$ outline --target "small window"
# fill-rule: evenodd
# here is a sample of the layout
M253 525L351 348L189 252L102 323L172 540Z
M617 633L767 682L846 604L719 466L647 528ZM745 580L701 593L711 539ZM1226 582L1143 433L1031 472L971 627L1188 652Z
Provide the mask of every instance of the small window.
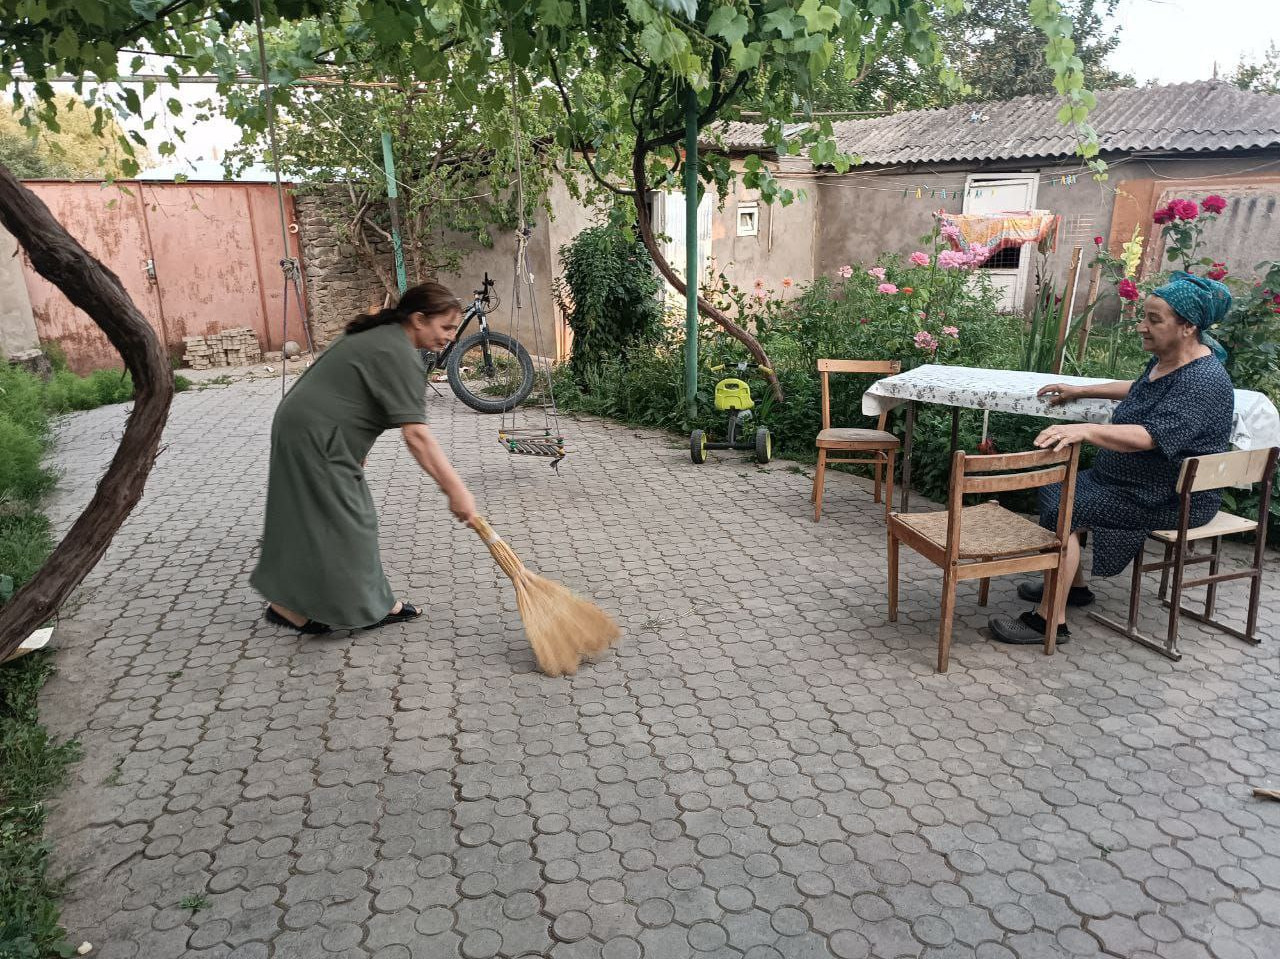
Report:
M737 236L758 236L759 215L758 204L752 203L739 205L738 212Z
M981 269L998 269L1003 270L1018 269L1020 264L1021 248L1017 246L1002 248L980 265Z

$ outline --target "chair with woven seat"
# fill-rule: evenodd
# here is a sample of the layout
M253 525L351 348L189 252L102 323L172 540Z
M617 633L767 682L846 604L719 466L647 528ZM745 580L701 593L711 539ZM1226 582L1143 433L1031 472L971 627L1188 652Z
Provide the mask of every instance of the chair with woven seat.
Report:
M830 464L872 464L874 472L874 501L881 502L882 470L885 474L885 507L887 516L892 500L895 457L900 446L900 439L885 430L888 412L881 413L876 429L831 428L829 375L834 373L871 374L882 376L896 375L901 369L900 361L878 361L819 359L817 363L821 382L822 428L816 439L818 458L812 493L815 522L821 519L826 467ZM865 454L851 457L837 454Z
M1095 612L1091 618L1131 640L1152 649L1175 661L1182 659L1178 641L1180 615L1184 615L1250 643L1260 643L1256 633L1265 554L1266 524L1220 510L1206 525L1189 527L1192 494L1200 491L1222 489L1231 486L1262 484L1259 516L1267 517L1280 447L1190 457L1183 462L1179 478L1180 521L1178 529L1153 531L1148 537L1164 545L1163 559L1146 564L1145 548L1134 561L1127 621L1122 623ZM1159 597L1169 611L1164 641L1143 634L1137 629L1143 573L1161 571ZM1214 618L1218 583L1241 579L1251 580L1244 631ZM1255 534L1253 562L1243 570L1219 572L1223 537L1247 533ZM1203 613L1181 606L1184 590L1206 586ZM1186 565L1209 563L1208 576L1189 580L1184 577ZM1194 545L1203 542L1211 542L1210 552L1195 552ZM1172 578L1172 593L1166 598Z
M1059 576L1070 528L1079 455L1078 443L1063 451L1045 450L999 455L970 455L958 450L953 455L947 510L923 513L888 513L888 540L889 622L897 621L899 546L900 541L943 570L943 593L940 618L937 671L947 672L958 581L980 578L979 605L987 605L990 577L1037 571L1049 571L1049 610L1059 608L1059 594L1067 588ZM964 494L987 494L1037 488L1061 482L1063 486L1057 528L1051 531L993 501L963 507ZM1056 616L1049 616L1044 645L1045 655L1053 654L1058 630Z

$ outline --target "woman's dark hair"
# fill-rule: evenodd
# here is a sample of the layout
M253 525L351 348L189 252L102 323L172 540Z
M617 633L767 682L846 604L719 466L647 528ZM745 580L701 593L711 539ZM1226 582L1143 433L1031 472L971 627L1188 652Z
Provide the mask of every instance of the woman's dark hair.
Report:
M395 306L386 308L374 313L358 315L346 325L345 332L350 335L393 323L403 323L412 313L423 313L426 317L450 313L461 309L460 301L448 288L436 282L425 282L407 289Z

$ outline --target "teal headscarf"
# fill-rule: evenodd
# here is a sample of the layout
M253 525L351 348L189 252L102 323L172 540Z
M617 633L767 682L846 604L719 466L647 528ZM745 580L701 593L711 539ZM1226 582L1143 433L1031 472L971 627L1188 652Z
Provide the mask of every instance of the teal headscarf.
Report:
M1207 278L1178 271L1173 273L1168 282L1154 290L1153 294L1166 301L1179 317L1197 328L1200 342L1209 347L1218 360L1225 363L1228 353L1208 331L1211 327L1225 319L1233 301L1226 284Z

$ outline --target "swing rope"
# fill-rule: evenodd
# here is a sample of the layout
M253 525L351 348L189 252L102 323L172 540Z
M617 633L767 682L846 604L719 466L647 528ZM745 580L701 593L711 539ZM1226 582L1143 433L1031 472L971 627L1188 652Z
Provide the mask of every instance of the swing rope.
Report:
M515 175L518 225L513 270L513 299L511 313L512 336L519 343L524 294L527 290L532 317L534 348L534 362L542 365L546 381L548 402L542 404L544 419L543 428L519 428L516 408L503 411L498 440L510 453L553 457L552 465L555 469L566 454L554 392L551 358L543 351L534 277L528 265L527 252L532 229L525 219L525 194L523 173L522 134L519 112L519 93L518 78L514 61L508 58L510 72L512 141L515 152Z
M313 362L316 354L302 289L300 262L290 255L289 227L277 145L275 109L266 54L261 0L252 0L262 88L262 98L267 124L269 149L274 177L283 254L279 262L283 277L281 363L281 396L285 394L287 379L287 358L283 350L288 341L288 323L290 290L292 290L300 317L309 356Z

